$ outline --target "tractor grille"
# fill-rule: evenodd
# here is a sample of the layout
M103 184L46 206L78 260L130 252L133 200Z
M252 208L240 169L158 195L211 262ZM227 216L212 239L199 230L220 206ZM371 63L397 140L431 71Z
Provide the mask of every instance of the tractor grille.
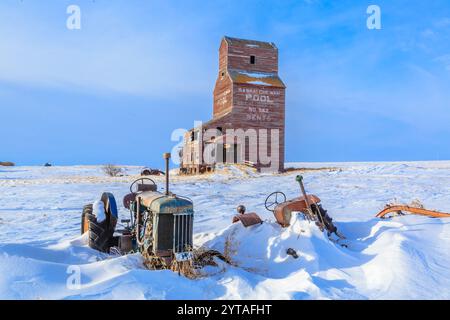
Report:
M183 213L179 214L173 214L174 219L173 244L173 249L175 253L184 252L189 251L193 246L193 213Z
M158 222L157 245L156 250L169 250L173 248L173 231L174 219L172 214L162 214L158 216Z

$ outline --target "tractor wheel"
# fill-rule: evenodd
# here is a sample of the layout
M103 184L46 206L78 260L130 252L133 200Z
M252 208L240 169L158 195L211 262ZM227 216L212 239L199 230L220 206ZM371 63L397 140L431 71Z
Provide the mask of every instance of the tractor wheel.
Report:
M85 206L84 206L81 218L81 234L83 234L89 230L89 222L88 215L92 214L93 208L92 204L90 204Z
M106 220L99 223L97 222L97 218L92 214L88 215L89 223L89 246L94 249L103 252L108 252L110 247L111 242L113 237L114 229L111 229Z
M89 247L102 252L108 252L111 246L117 245L117 239L113 237L114 232L117 219L113 216L107 212L107 217L104 221L98 222L96 217L93 213L93 205L88 203L83 209L82 217L81 222L81 232L83 233L89 231Z

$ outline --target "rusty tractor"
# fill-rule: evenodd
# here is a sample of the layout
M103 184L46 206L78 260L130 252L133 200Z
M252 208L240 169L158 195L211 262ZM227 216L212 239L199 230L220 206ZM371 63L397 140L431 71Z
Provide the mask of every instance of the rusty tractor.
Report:
M290 200L286 200L286 196L283 192L277 191L270 194L265 201L265 207L274 214L276 221L283 227L289 227L293 211L302 213L305 218L310 221L314 221L321 231L326 230L329 236L334 233L341 239L345 239L345 237L339 233L335 225L333 224L332 219L322 207L320 198L315 195L310 194L306 194L302 176L298 175L295 180L300 184L301 196ZM402 204L388 204L375 216L384 219L392 217L396 215L405 215L404 211L414 215L420 215L435 218L450 218L450 213L446 213L434 210L425 209L421 204L406 205Z
M123 206L128 209L130 213L129 219L122 219L120 223L127 224L122 230L116 230L118 215L116 202L112 193L103 193L101 200L85 206L83 210L81 226L81 233L89 232L89 246L99 251L122 254L140 252L144 259L144 265L149 269L170 269L189 276L193 269L209 264L214 265L213 257L217 257L223 261L228 262L226 258L219 252L214 250L194 250L193 241L193 223L194 217L193 202L188 198L177 195L169 191L169 153L165 153L164 158L166 162L165 183L165 193L158 192L156 183L150 178L139 178L130 185L130 193L123 198Z
M303 177L300 175L296 175L296 180L299 184L301 193L298 197L290 200L286 200L286 196L283 192L277 191L270 194L265 201L265 206L267 210L273 212L276 220L282 227L289 227L293 212L300 212L306 220L314 222L321 231L326 231L329 238L333 233L341 239L346 239L338 231L327 211L322 207L320 198L312 194L307 194L303 182Z

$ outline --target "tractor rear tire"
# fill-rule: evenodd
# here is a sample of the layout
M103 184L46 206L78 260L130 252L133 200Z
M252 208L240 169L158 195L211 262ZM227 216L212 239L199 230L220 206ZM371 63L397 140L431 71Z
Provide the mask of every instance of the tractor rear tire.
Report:
M89 235L89 239L88 241L89 247L102 252L109 252L110 247L116 242L113 236L115 228L115 223L111 222L109 218L99 223L96 217L93 213L93 204L89 204L84 206L82 215L81 230L82 233L88 231Z
M89 230L89 222L88 215L93 213L93 208L92 204L90 204L83 207L83 209L81 219L81 234L83 234Z

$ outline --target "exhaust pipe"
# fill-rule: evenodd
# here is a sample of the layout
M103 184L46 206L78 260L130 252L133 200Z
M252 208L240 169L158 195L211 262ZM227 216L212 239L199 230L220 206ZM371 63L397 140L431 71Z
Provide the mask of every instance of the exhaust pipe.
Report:
M171 154L169 153L164 153L163 156L164 160L165 158L166 166L165 172L166 184L166 188L165 195L169 196L169 160L171 156Z

